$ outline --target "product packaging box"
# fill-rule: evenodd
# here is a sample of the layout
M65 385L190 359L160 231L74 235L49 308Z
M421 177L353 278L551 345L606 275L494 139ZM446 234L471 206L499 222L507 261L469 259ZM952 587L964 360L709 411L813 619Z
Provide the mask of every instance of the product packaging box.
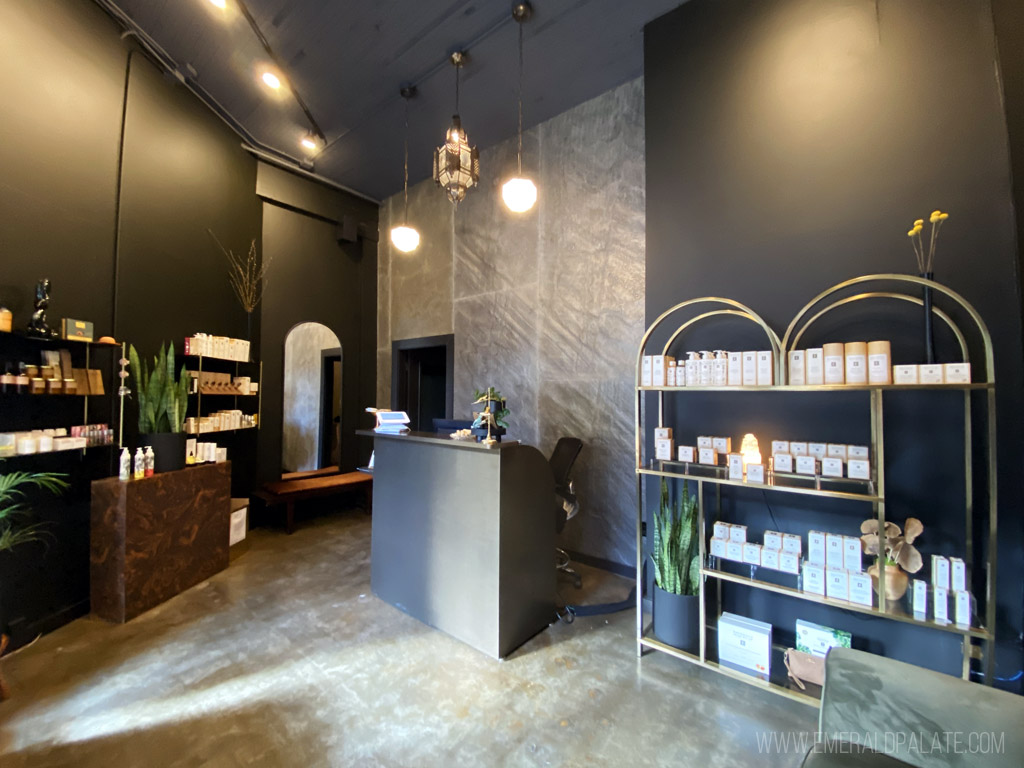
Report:
M672 460L673 456L674 441L670 438L655 439L655 456L657 460L669 461Z
M825 569L823 565L806 562L803 566L803 590L807 592L821 596L825 596Z
M949 557L950 565L950 577L951 589L955 591L965 591L967 588L966 573L966 564L961 558Z
M927 607L928 585L924 580L914 579L912 587L912 609L917 618L922 618L927 616Z
M729 530L732 526L726 522L716 521L713 525L713 537L725 540L729 540L730 538Z
M938 623L949 624L948 599L948 589L943 587L934 587L933 592L933 614L934 620Z
M757 371L756 378L758 386L772 386L774 383L774 376L773 353L770 351L759 351L757 354Z
M779 556L779 570L791 574L798 575L800 571L800 555L783 551Z
M718 456L716 451L712 448L698 448L698 459L700 464L709 465L718 465Z
M697 441L697 445L698 449L709 448L713 448L713 438L709 436L698 436Z
M825 542L826 557L825 562L828 569L839 569L843 568L844 554L844 536L838 534L826 533L825 537L826 543Z
M897 385L915 385L919 384L919 367L916 365L895 365L893 368L893 382Z
M827 457L821 460L821 474L825 477L843 478L843 460L838 458Z
M948 384L967 384L971 383L970 363L946 363L944 366L944 381Z
M808 562L818 565L826 565L826 533L814 530L808 532Z
M654 429L654 435L655 439L673 439L673 431L671 427L659 427Z
M808 455L812 456L820 461L826 457L827 453L827 444L821 443L808 443Z
M801 536L794 534L782 534L782 551L795 554L799 557L802 553L802 540Z
M746 351L742 353L742 386L757 386L757 352L753 351Z
M772 531L765 531L763 537L763 545L765 549L778 550L782 550L782 536L780 533Z
M729 540L741 544L746 543L747 539L747 527L744 525L738 525L734 524L729 526Z
M949 589L950 585L950 567L949 560L942 556L936 555L932 555L932 582L933 588Z
M794 468L792 455L788 453L780 453L775 455L772 457L773 465L773 471L783 473L792 473Z
M843 444L826 444L826 457L831 458L838 458L844 461L847 461L847 445Z
M806 385L824 385L824 352L823 348L812 348L805 350L806 355L805 359L806 365Z
M850 459L847 465L847 475L849 479L871 480L870 463L866 460Z
M677 460L681 462L694 463L697 461L697 449L693 446L679 446L677 450Z
M667 364L675 359L670 356L662 355L654 355L652 358L652 385L658 387L663 387L667 385Z
M789 440L773 440L771 444L772 448L772 454L783 453L790 453Z
M721 538L713 537L710 541L710 552L711 556L726 559L728 541Z
M742 386L743 382L742 372L743 372L742 352L728 352L727 367L727 386Z
M94 340L94 327L92 322L72 319L70 318L62 318L61 323L61 335L64 339L90 342Z
M867 446L853 445L847 445L847 460L857 459L866 461L869 460L869 449Z
M850 602L870 607L873 605L873 590L871 578L868 574L861 572L848 572L849 586Z
M780 570L780 564L779 560L782 553L778 550L769 549L762 547L761 554L761 566L767 568L774 570Z
M860 538L855 536L843 536L843 568L848 571L853 572L860 572L862 569L862 543Z
M796 473L806 475L815 475L819 474L819 463L813 456L796 456Z
M743 458L741 454L735 453L729 453L727 457L728 475L728 479L733 480L738 480L742 481L744 478Z
M770 624L725 612L718 619L718 653L719 663L727 667L752 674L764 680L768 680L770 673L772 628Z
M727 437L713 437L711 447L715 449L715 451L721 454L727 454L732 451L731 444L731 438Z
M763 464L754 464L752 463L747 465L747 482L752 483L759 483L763 484L765 481L765 469Z
M790 441L790 448L789 453L795 457L800 456L805 456L809 455L808 443L804 442L798 442Z
M848 632L798 619L796 623L796 649L802 652L821 657L825 657L832 647L852 648L852 635Z
M919 366L919 384L923 385L936 384L944 384L944 368L942 364L923 364Z
M750 565L761 566L761 554L762 546L755 543L746 542L743 546L743 562Z
M646 387L648 386L652 386L653 377L652 364L652 356L646 354L642 359L641 385Z
M805 350L794 350L789 352L789 385L794 386L802 386L806 384Z
M742 562L743 554L743 543L730 540L726 545L726 559L737 562Z
M826 572L826 597L840 600L849 601L849 581L847 571L838 569L828 569Z
M972 605L972 597L968 591L953 591L954 613L954 618L957 625L963 627L967 627L971 625Z

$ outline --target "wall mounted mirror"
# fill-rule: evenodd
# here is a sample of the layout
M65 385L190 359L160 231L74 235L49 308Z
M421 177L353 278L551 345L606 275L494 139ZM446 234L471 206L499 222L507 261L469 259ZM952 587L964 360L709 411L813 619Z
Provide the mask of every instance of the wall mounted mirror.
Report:
M313 321L294 326L285 337L283 404L282 467L285 472L307 471L338 465L340 445L342 374L342 351L339 337L327 326Z

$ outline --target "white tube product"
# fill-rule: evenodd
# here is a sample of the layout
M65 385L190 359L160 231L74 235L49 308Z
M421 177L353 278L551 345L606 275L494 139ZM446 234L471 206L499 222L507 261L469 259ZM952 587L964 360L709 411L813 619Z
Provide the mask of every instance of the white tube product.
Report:
M862 385L868 383L867 348L866 342L849 342L844 345L845 371L845 383L849 385Z
M867 343L868 367L868 383L882 385L892 384L891 346L889 341L872 341Z
M845 381L844 344L840 343L831 343L823 345L824 374L824 383L827 385L842 385Z

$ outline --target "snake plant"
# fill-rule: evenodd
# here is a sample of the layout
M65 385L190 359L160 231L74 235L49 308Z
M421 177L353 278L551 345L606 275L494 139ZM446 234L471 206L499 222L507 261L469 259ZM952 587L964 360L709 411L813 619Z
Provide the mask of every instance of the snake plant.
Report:
M182 431L187 409L190 375L183 364L178 379L174 377L175 361L173 342L166 348L162 343L158 354L153 361L152 370L148 367L145 360L141 360L133 344L129 349L130 364L135 377L139 406L139 430L140 434L178 433Z
M653 513L653 536L651 557L657 586L667 592L682 595L696 595L700 577L700 564L697 528L697 498L689 494L688 483L684 483L683 493L676 508L670 502L667 483L663 477L661 483L660 508Z
M31 509L24 504L25 487L35 487L55 493L61 493L69 487L62 474L46 473L14 472L0 475L0 552L12 549L18 545L39 539L41 528L40 524L24 525L19 523L31 514Z

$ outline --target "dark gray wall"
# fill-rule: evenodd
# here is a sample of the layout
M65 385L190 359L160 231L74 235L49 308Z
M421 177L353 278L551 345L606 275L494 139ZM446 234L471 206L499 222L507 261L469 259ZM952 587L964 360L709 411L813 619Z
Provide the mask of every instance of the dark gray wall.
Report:
M937 250L936 279L953 287L981 310L995 343L998 386L1001 554L999 588L1000 633L1005 643L997 672L1013 674L1021 661L1015 638L1021 627L1021 441L1017 427L1022 414L1021 302L1007 129L992 13L988 0L879 2L867 0L693 0L646 28L647 236L646 307L648 321L682 299L707 295L728 296L750 305L781 333L797 310L821 290L848 277L875 272L915 272L915 263L905 233L912 220L938 208L952 212ZM954 554L963 547L959 407L956 398L887 399L887 438L899 442L890 448L891 519L917 514L926 523L922 551ZM713 396L679 405L677 429L803 437L850 442L867 437L866 400L842 394L840 401L754 399L741 405ZM730 591L733 606L770 621L789 634L796 615L851 629L865 647L956 672L956 644L937 635L740 589ZM871 509L865 505L799 504L781 496L723 492L727 516L746 520L754 529L789 525L805 534L810 526L852 533ZM857 325L849 317L824 329L817 341L862 339L867 332L895 340L894 358L914 363L920 353L919 316L882 309L882 325ZM752 340L730 328L724 336L699 336L695 341L735 346ZM940 353L952 355L946 340L940 340Z

